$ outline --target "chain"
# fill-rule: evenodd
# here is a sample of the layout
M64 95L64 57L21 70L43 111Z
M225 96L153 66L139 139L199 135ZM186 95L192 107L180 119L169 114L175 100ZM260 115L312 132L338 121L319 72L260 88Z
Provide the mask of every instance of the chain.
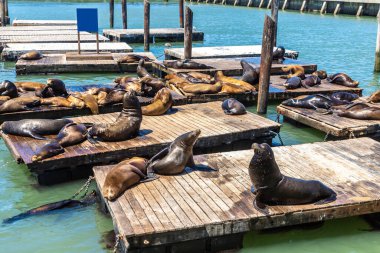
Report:
M280 135L281 134L270 130L269 132L274 135L278 137L282 146L284 146L284 144Z
M276 120L274 120L278 123L280 123L280 114L277 113Z
M328 131L324 138L324 141L328 141L327 140L330 134L330 130L329 133Z
M116 239L113 251L113 253L117 253L118 251L118 247L120 243L120 241L123 237L123 235L119 234L117 236L116 234Z
M96 177L93 176L90 176L86 182L84 184L71 198L72 199L76 198L84 189L84 195L83 193L82 198L87 195L88 190L92 180Z

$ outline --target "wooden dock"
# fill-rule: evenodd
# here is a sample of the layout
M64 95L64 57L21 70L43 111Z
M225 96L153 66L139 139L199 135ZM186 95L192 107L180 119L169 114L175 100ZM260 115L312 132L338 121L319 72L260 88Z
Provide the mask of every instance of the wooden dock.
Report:
M245 46L229 46L207 47L193 47L192 52L192 58L195 59L223 58L250 57L260 57L261 53L261 45L249 45ZM184 48L170 48L165 50L165 59L184 59ZM297 59L299 54L297 51L290 50L286 50L285 56L292 59Z
M22 31L27 34L30 33L34 32L53 31L74 31L76 34L77 30L77 26L7 26L5 27L0 27L0 34L3 35L7 32L7 33L16 32L22 32ZM22 35L21 33L18 35Z
M144 29L103 29L103 35L108 38L112 41L116 41L130 43L144 43ZM168 41L169 42L184 42L184 28L153 28L149 30L149 38L150 42ZM199 31L193 30L192 35L192 41L203 41L204 37L204 33Z
M118 64L117 60L130 53L105 53L100 55L94 54L81 54L81 59L70 57L70 54L46 54L44 58L34 61L18 60L15 65L16 69L16 74L20 75L27 74L35 74L61 73L96 72L113 72L117 73L126 72L136 72L138 63L126 63ZM155 56L151 52L132 53L134 54L146 56L153 60L156 60ZM152 70L152 62L146 62L145 66L149 72Z
M67 148L65 153L39 162L32 162L31 158L38 147L45 142L26 137L2 134L3 139L16 161L25 164L32 172L36 173L40 184L51 184L86 176L90 173L92 166L108 164L119 161L127 157L138 156L151 157L165 147L177 137L183 133L197 129L201 129L202 133L194 149L195 153L201 153L247 148L254 142L270 142L274 136L273 132L279 132L280 124L252 113L239 116L230 116L223 113L220 102L198 105L186 105L175 107L175 112L161 116L144 116L140 131L140 136L131 140L115 142L99 142L95 144L86 141L81 144ZM72 118L76 122L91 122L104 123L113 122L119 113L113 113Z
M12 23L12 26L72 26L77 24L76 20L19 20L15 19Z
M187 168L185 173L175 176L161 176L156 180L138 185L128 190L114 202L105 202L113 221L115 233L121 235L122 252L183 252L215 252L242 247L242 240L244 233L251 231L354 216L376 212L380 212L380 173L380 143L368 138L278 147L273 148L276 160L283 174L298 178L319 180L337 192L337 200L328 204L316 205L269 206L269 216L260 213L253 206L254 195L250 191L251 183L248 173L248 165L254 154L253 150L239 151L195 156L195 163L217 168L219 172L206 172ZM100 193L107 173L113 166L100 166L93 169Z
M167 68L163 65L162 61L157 61L153 63L153 70L154 74L160 77L164 77L166 74L177 73L186 73L194 71L215 75L215 72L221 70L225 75L230 76L241 76L243 71L240 62L243 59L255 65L260 66L260 57L248 57L244 58L240 57L235 58L220 58L198 59L194 59L194 61L210 66L210 69L196 69L198 70L190 69L181 69ZM283 74L281 68L287 65L292 64L302 65L305 69L306 73L311 73L317 70L317 64L310 64L297 60L290 59L286 59L283 64L279 64L275 63L272 64L271 74L277 75L279 74Z
M37 50L44 54L63 54L69 52L77 52L78 48L78 43L7 43L5 48L3 50L1 55L4 60L8 60L12 61L17 59L18 56L31 50ZM119 42L108 43L106 42L99 43L99 48L100 52L120 53L131 52L134 50L127 44ZM81 52L96 52L96 43L81 43Z
M380 120L360 120L343 117L339 117L336 113L326 115L319 113L314 110L281 105L277 107L277 113L283 115L285 119L289 120L306 125L324 132L330 136L340 139L352 138L366 136L376 137L380 137Z
M50 31L45 34L40 34L37 32L33 32L29 35L21 34L23 35L6 35L0 34L0 46L8 43L77 43L78 39L78 35L73 33L71 34L62 34L62 31L56 31L57 34L51 34L55 31ZM81 42L96 42L96 35L94 34L84 33L86 34L81 34ZM103 36L99 36L99 41L105 42L110 40ZM71 31L70 29L66 31ZM17 33L22 33L21 31Z

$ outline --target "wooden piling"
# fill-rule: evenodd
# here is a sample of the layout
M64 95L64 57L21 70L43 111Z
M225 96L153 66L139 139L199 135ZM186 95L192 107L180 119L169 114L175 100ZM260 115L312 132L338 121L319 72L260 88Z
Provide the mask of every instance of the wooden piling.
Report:
M184 58L186 59L190 59L192 55L192 39L193 19L193 14L192 10L188 7L186 7L185 23L184 40Z
M127 0L122 0L121 5L122 3L122 17L123 29L127 29Z
M180 28L184 28L184 11L183 13L184 7L184 0L179 0L179 16Z
M286 9L288 4L288 0L285 0L282 7L282 10L285 10Z
M274 0L272 1L271 10L271 16L275 23L274 32L274 40L273 45L276 46L277 44L277 34L278 20L278 16L279 0Z
M9 11L8 0L5 0L5 15L7 19L9 16Z
M110 20L110 28L114 28L114 0L110 0L109 4Z
M267 111L267 107L269 91L269 86L271 67L272 63L273 49L274 35L275 21L270 17L266 15L265 17L263 34L262 43L261 60L260 67L260 76L258 96L257 112L260 114L265 114Z
M5 0L1 0L0 3L0 7L1 11L0 9L1 13L0 12L1 19L1 24L2 26L6 26L6 21L5 6Z
M339 2L336 6L336 7L333 14L335 15L339 14L340 10L340 4Z
M301 12L303 12L305 10L307 2L307 0L304 0L301 6L300 11Z
M150 19L150 3L148 0L144 0L144 51L149 51L149 37Z
M378 22L377 36L376 45L375 60L375 64L374 71L376 72L380 72L380 19L379 17L377 18Z
M323 2L320 12L320 14L325 14L326 12L327 6L327 2L325 2L327 1Z
M270 9L272 5L272 0L269 0L267 5L267 9Z
M356 16L361 16L361 15L363 11L363 5L360 5L356 14Z
M261 0L259 5L258 8L262 8L263 4L264 4L264 0Z
M252 3L252 0L249 0L248 5L247 3L247 7L251 7Z

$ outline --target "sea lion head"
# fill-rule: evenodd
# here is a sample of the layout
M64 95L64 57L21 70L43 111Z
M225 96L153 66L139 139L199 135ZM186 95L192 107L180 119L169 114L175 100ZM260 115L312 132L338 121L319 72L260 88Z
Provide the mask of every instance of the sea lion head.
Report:
M126 92L123 97L123 109L134 109L140 107L142 107L141 106L137 97L137 95L136 91L132 90L130 90Z
M119 195L123 188L123 184L122 180L119 180L119 175L117 174L113 174L111 170L107 175L106 180L103 187L102 191L102 195L107 199L110 201L112 201L116 199Z
M255 143L253 143L251 148L254 150L254 158L257 160L265 160L272 159L273 155L273 152L270 146L266 143L261 144Z
M375 103L380 102L380 90L377 91L372 94L371 95L368 99L368 103L369 102Z
M198 129L184 134L183 134L176 139L175 141L179 143L182 147L187 148L192 148L197 140L202 130Z
M161 100L163 104L166 104L170 102L171 100L172 102L172 96L170 90L167 88L163 88L159 90L156 94L154 100L159 100L157 99Z
M32 156L31 161L32 159L32 162L40 161L47 158L63 153L64 151L63 147L56 141L53 141L41 147L37 150L36 154Z
M292 99L288 99L282 102L281 101L281 105L290 106L294 106L296 103L295 99L291 98Z

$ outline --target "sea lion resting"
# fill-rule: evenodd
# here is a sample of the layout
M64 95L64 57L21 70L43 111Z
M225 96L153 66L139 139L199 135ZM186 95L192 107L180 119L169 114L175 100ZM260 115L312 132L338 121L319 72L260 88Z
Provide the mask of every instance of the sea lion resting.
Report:
M139 131L142 120L142 115L141 106L135 92L131 91L130 92L126 92L123 98L123 109L114 123L106 124L95 124L89 131L89 136L93 137L95 136L99 137L104 141L121 141L129 139L137 136Z
M196 94L214 94L220 92L222 88L222 84L219 82L218 82L214 84L178 84L177 87L182 89L184 92Z
M18 97L5 101L0 107L0 114L3 113L8 113L15 112L19 111L32 110L32 106L33 107L40 105L40 98L36 97Z
M64 82L58 79L48 79L47 81L47 85L44 89L40 90L36 90L36 96L40 97L45 98L56 96L68 97L69 95L66 90Z
M332 101L334 106L339 105L345 105L353 103L352 101L358 99L359 97L358 95L350 92L334 92L330 97Z
M359 82L354 80L346 74L344 73L338 73L336 74L331 75L326 79L331 83L332 83L345 86L347 87L356 88L359 84Z
M380 120L380 108L376 107L372 107L364 103L359 103L348 106L345 110L338 112L338 116L342 117L346 117L354 119L365 120Z
M47 85L42 83L37 82L21 81L19 82L14 82L19 91L23 92L28 91L33 91L40 90L44 89Z
M246 90L247 91L256 91L256 88L249 83L248 83L244 81L240 80L230 77L224 76L224 75L222 71L217 71L215 74L215 80L218 82L226 83L230 83L240 87Z
M251 181L253 185L252 192L256 195L253 203L255 208L259 211L265 214L269 214L266 205L294 205L315 203L316 204L325 204L336 200L336 193L331 189L319 181L313 180L305 180L289 177L282 174L276 162L273 151L267 143L261 144L254 143L252 147L254 151L254 155L251 160L248 168Z
M297 76L293 76L293 77L288 78L283 85L286 89L295 89L299 88L304 85L303 84L301 78Z
M128 54L117 60L118 65L119 64L124 63L133 63L138 62L142 59L144 59L144 61L152 61L152 59L148 58L150 57L134 54Z
M327 74L325 70L318 70L314 72L311 74L317 76L322 80L327 78Z
M299 65L288 65L281 68L283 72L287 73L291 72L289 73L291 74L285 75L280 76L281 78L288 79L292 77L299 77L302 79L306 78L305 77L305 71L303 67Z
M149 74L149 73L145 68L144 66L145 62L142 58L139 62L137 69L137 74L140 78L140 82L144 85L149 87L143 87L142 89L147 96L154 96L158 91L159 90L165 86L164 82L160 79L153 76Z
M294 98L286 100L281 103L283 105L302 108L318 110L316 109L330 109L333 104L332 105L332 100L327 96L325 95L318 94L314 95L310 95L305 97L303 95L302 98Z
M371 94L371 95L367 100L368 103L379 103L380 101L380 90L379 90L375 92Z
M312 87L318 85L322 84L321 83L321 79L316 75L308 75L310 76L306 76L304 80L302 80L302 86L307 87L307 88Z
M152 116L157 116L165 114L172 106L173 105L173 101L171 93L169 89L165 88L163 88L157 92L151 104L142 107L142 113L143 115Z
M235 99L234 98L231 98L224 100L222 104L222 108L225 114L230 115L237 115L246 114L246 109L244 105Z
M139 157L132 157L134 158L124 160L116 165L107 173L106 178L104 184L102 188L102 193L104 197L110 201L113 201L126 191L127 189L141 181L147 178L147 160L143 158Z
M24 60L37 60L42 58L45 57L43 54L38 51L34 50L28 52L24 54L23 54L17 58Z
M242 67L243 71L243 74L241 80L252 85L253 86L257 86L257 85L259 82L259 69L260 68L251 66L247 61L243 60L241 60L240 63Z
M273 61L278 62L276 63L282 64L285 59L285 48L282 46L280 46L276 48L273 53L272 60Z
M0 96L7 96L11 98L15 98L18 97L18 90L15 84L7 80L4 80L0 85Z
M67 107L71 108L75 107L72 103L65 98L61 97L50 97L48 98L41 98L41 105L48 105L54 107Z
M211 69L212 67L206 65L201 63L196 62L192 60L188 60L188 59L186 60L165 60L164 59L163 64L166 68L185 69Z

